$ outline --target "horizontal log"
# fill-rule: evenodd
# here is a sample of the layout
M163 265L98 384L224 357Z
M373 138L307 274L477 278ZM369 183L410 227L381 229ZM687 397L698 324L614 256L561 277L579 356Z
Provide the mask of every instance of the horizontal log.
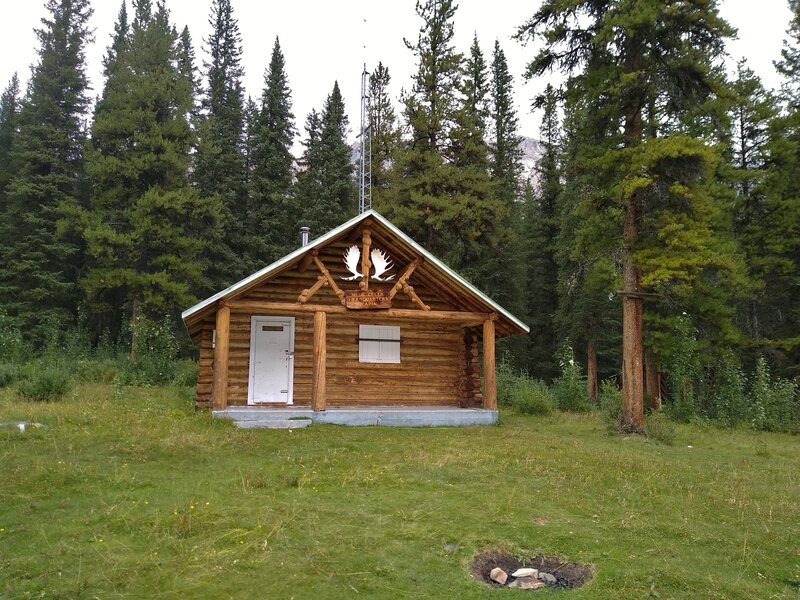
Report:
M436 310L427 311L408 309L386 309L375 312L374 318L409 319L415 320L448 321L463 323L470 322L482 322L486 320L497 320L497 315L493 313L446 311ZM232 311L259 311L314 312L320 311L332 314L345 314L349 312L344 306L271 302L261 302L236 300L223 304L230 307ZM367 318L374 315L362 314L368 311L359 311L359 318Z

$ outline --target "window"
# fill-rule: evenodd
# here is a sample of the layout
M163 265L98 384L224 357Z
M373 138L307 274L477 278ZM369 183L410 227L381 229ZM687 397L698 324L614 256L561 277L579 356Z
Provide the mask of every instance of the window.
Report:
M359 325L359 362L374 363L400 363L400 327L396 326Z

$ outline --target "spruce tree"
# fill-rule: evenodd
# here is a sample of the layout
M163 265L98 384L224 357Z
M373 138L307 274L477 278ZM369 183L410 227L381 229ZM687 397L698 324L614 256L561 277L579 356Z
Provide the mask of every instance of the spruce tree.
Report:
M464 70L465 59L453 46L455 4L450 0L425 0L417 3L417 13L423 21L416 43L406 42L417 58L418 64L411 91L403 97L404 115L410 135L396 156L394 185L389 202L389 212L395 223L454 268L483 287L495 287L488 277L497 271L488 268L487 250L502 245L506 219L504 208L493 193L493 185L488 175L488 150L482 134L486 129L485 95L486 91L485 64L475 45Z
M556 357L560 343L555 320L558 301L558 264L556 258L559 225L558 218L559 197L562 192L561 142L558 115L558 99L556 90L548 84L541 101L543 112L540 135L543 152L536 165L536 191L529 188L525 198L524 231L524 262L527 282L525 311L530 329L529 370L534 376L548 380L558 376Z
M252 138L250 197L252 217L248 226L249 235L257 263L262 266L280 258L296 247L297 237L293 232L297 230L300 208L296 205L292 192L294 158L291 151L296 133L292 108L291 92L285 68L285 60L279 40L276 36L265 78L265 84L258 113L254 116Z
M765 150L768 157L763 185L758 191L763 194L763 207L760 212L762 223L753 231L760 255L756 265L764 290L764 303L761 309L760 328L763 338L759 343L761 348L769 351L777 359L779 371L785 375L795 377L800 373L800 302L796 293L800 280L800 168L800 1L790 0L789 5L793 15L781 55L775 66L784 77L780 98L784 106L783 113L771 121Z
M298 176L296 191L301 223L320 235L337 226L353 216L356 211L356 190L351 159L351 150L346 141L348 122L343 99L337 82L335 82L332 92L328 95L321 112L312 111L307 120L306 126L307 136L306 147L301 163L303 169Z
M217 197L201 197L189 182L190 151L195 141L189 118L193 104L190 69L181 64L180 40L163 3L159 2L154 10L149 0L135 1L135 17L124 42L109 52L117 66L124 64L126 68L109 68L104 94L95 111L89 169L95 189L91 209L83 217L91 269L81 282L97 318L97 326L118 331L124 319L138 320L140 316L155 319L177 315L179 310L194 302L203 283L203 252L208 241L214 239L220 211ZM135 356L135 334L131 352Z
M557 0L546 0L519 32L520 38L542 37L545 46L527 68L529 76L540 75L552 68L560 68L571 76L570 85L584 95L589 110L584 113L595 129L603 129L602 146L584 149L584 155L595 153L591 165L602 188L611 192L591 214L612 217L618 238L622 238L621 253L623 268L623 406L621 428L631 431L643 430L643 287L687 289L707 265L719 263L714 255L714 202L704 185L705 178L712 177L719 157L704 141L679 133L654 137L647 123L661 120L647 115L658 111L663 119L698 107L722 87L714 63L724 52L724 39L734 32L718 15L716 2L688 3L677 0L578 1L567 5Z
M369 77L369 89L370 107L369 122L371 141L371 179L373 204L383 210L387 195L387 189L391 184L391 171L393 164L393 157L400 143L401 137L393 104L388 91L391 78L388 68L380 62Z
M89 85L85 72L85 49L91 38L88 23L92 11L87 0L49 0L46 5L47 15L36 32L40 44L38 63L33 67L27 93L17 116L18 133L14 138L13 157L14 173L7 185L4 220L0 227L0 239L4 240L0 254L0 303L34 341L40 342L73 321L77 314L79 296L76 284L83 262L80 243L71 236L61 235L58 225L64 215L85 204L87 194L84 172L85 121L89 105Z
M505 54L497 41L495 41L491 69L491 109L492 141L490 145L490 172L497 185L497 195L508 204L513 203L519 195L521 186L522 160L523 153L521 146L522 140L519 134L519 123L513 100L513 78L509 71Z
M244 74L241 64L241 38L230 0L213 0L209 20L212 32L206 41L208 46L209 62L204 63L207 84L202 98L202 115L198 128L200 138L193 173L194 181L200 196L218 196L223 209L222 236L207 246L205 259L209 268L209 284L211 289L219 290L249 274L255 267L250 254L251 250L246 233L249 221L243 141L244 123L244 99L241 79Z
M12 160L14 145L18 127L18 120L20 100L19 82L16 72L0 97L0 219L5 220L7 208L6 201L6 189L14 171L11 160Z

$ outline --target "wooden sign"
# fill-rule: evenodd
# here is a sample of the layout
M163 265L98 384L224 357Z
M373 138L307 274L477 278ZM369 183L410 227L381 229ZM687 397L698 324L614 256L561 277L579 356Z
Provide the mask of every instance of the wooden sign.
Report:
M391 308L392 299L381 290L347 290L345 293L345 306L350 309L386 309Z

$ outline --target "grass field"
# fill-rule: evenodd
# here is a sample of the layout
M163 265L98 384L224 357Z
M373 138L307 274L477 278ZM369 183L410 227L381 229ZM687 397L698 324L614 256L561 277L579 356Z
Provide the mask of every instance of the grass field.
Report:
M82 387L61 402L40 405L17 400L11 391L0 392L0 421L37 420L48 428L23 432L0 428L0 598L509 598L527 594L564 598L800 598L800 437L689 426L680 428L674 446L609 435L599 416L556 415L543 420L503 413L498 427L455 429L349 428L317 425L301 431L243 430L194 412L185 389ZM468 563L477 551L498 546L519 555L552 554L593 565L596 577L580 590L527 592L491 589L469 576Z

